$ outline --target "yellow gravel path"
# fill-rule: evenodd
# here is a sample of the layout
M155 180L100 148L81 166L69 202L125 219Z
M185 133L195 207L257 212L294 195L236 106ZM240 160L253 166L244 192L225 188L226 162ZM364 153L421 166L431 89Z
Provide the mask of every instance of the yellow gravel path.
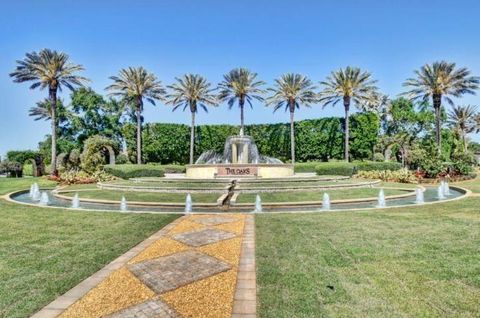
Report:
M231 317L245 222L245 216L239 215L221 214L223 215L193 215L187 216L165 235L151 244L135 256L123 267L113 273L60 315L63 318L96 318L111 314L152 299L160 299L183 317ZM158 294L151 290L129 270L127 267L185 251L194 251L209 255L232 266L229 270L201 279L164 293ZM181 233L194 232L209 228L220 230L236 234L236 237L197 247L193 247L174 239L173 236ZM215 225L205 225L195 221L205 218L220 218L225 217L228 222Z

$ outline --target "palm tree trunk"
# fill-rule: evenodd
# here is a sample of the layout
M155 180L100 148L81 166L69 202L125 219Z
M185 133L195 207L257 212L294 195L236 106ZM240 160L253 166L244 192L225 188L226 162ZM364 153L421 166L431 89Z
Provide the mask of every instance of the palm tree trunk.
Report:
M57 150L56 148L57 144L57 113L56 115L57 109L57 88L51 88L49 92L51 104L51 173L49 173L53 176L58 176L57 163L57 154L56 156Z
M468 142L467 137L465 131L463 134L464 151L465 152L467 151L468 147Z
M194 151L195 133L195 112L192 111L191 114L191 126L190 145L190 164L191 166L194 162Z
M141 119L142 105L143 103L140 97L137 102L137 108L136 112L137 122L137 164L140 165L142 164L142 124Z
M345 95L344 99L345 119L345 138L344 143L345 157L345 161L349 162L349 113L350 101L350 97Z
M438 152L441 153L441 95L433 95L432 97L433 101L433 105L435 113L435 130L437 149L438 147Z
M296 164L295 163L295 140L294 121L294 112L291 108L290 113L290 129L291 147L291 157L292 165Z
M241 97L239 101L240 113L240 135L243 135L244 133L244 104L245 102L243 97Z

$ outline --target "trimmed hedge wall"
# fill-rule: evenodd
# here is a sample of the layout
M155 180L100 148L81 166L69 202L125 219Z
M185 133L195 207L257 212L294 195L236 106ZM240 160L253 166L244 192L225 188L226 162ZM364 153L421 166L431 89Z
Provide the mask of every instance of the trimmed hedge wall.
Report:
M144 177L163 177L165 174L165 170L162 166L158 165L143 165L126 164L122 165L108 165L104 166L104 171L114 176L124 179Z
M382 162L364 161L362 162L331 162L321 163L316 166L315 170L318 175L334 175L351 176L355 174L359 171L386 171L384 170L395 171L401 169L401 164L396 162Z
M343 159L344 118L336 117L305 120L295 122L296 148L296 156L297 162L327 161L334 159ZM142 137L144 162L152 162L164 164L186 164L189 160L189 147L190 129L189 125L160 123L149 123L144 126ZM261 154L277 158L285 162L290 161L290 129L288 123L276 123L274 124L258 124L245 126L245 133L253 137ZM375 113L356 113L351 116L350 146L352 158L358 160L367 160L373 158L373 149L377 141L380 124L379 118ZM212 149L218 152L223 152L225 140L229 136L238 134L240 127L232 125L200 125L196 127L195 146L195 158L197 158L204 152ZM129 158L134 163L136 146L135 124L126 124L122 130L127 143Z
M317 165L316 170L317 175L332 175L351 176L355 174L357 170L357 168L353 163L343 162L326 162L328 163L323 163L319 165Z

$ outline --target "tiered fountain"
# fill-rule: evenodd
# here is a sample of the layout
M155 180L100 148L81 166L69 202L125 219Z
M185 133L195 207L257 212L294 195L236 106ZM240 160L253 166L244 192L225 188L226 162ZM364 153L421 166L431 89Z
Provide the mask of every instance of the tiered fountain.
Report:
M294 172L293 165L283 163L278 159L259 154L258 149L252 137L245 135L241 130L239 135L228 137L225 143L223 154L219 154L212 150L204 152L199 158L194 165L187 166L186 173L187 178L205 179L249 177L256 178L272 178L293 176Z

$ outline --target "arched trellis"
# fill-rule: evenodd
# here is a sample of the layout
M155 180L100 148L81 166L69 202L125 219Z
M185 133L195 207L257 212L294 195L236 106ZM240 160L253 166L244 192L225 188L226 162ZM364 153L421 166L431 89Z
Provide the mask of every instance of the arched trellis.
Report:
M115 162L115 157L116 149L118 149L118 146L116 142L104 136L96 135L87 139L84 144L84 148L82 154L82 166L85 171L92 172L98 170L105 162L104 152L108 152L108 163L114 166Z
M45 166L43 156L39 153L35 151L27 150L25 151L10 151L7 155L8 160L17 162L23 165L23 164L27 162L32 164L32 173L34 177L39 177L45 175Z
M111 165L115 165L115 152L112 146L108 145L104 145L104 148L108 151L109 155L109 164Z

